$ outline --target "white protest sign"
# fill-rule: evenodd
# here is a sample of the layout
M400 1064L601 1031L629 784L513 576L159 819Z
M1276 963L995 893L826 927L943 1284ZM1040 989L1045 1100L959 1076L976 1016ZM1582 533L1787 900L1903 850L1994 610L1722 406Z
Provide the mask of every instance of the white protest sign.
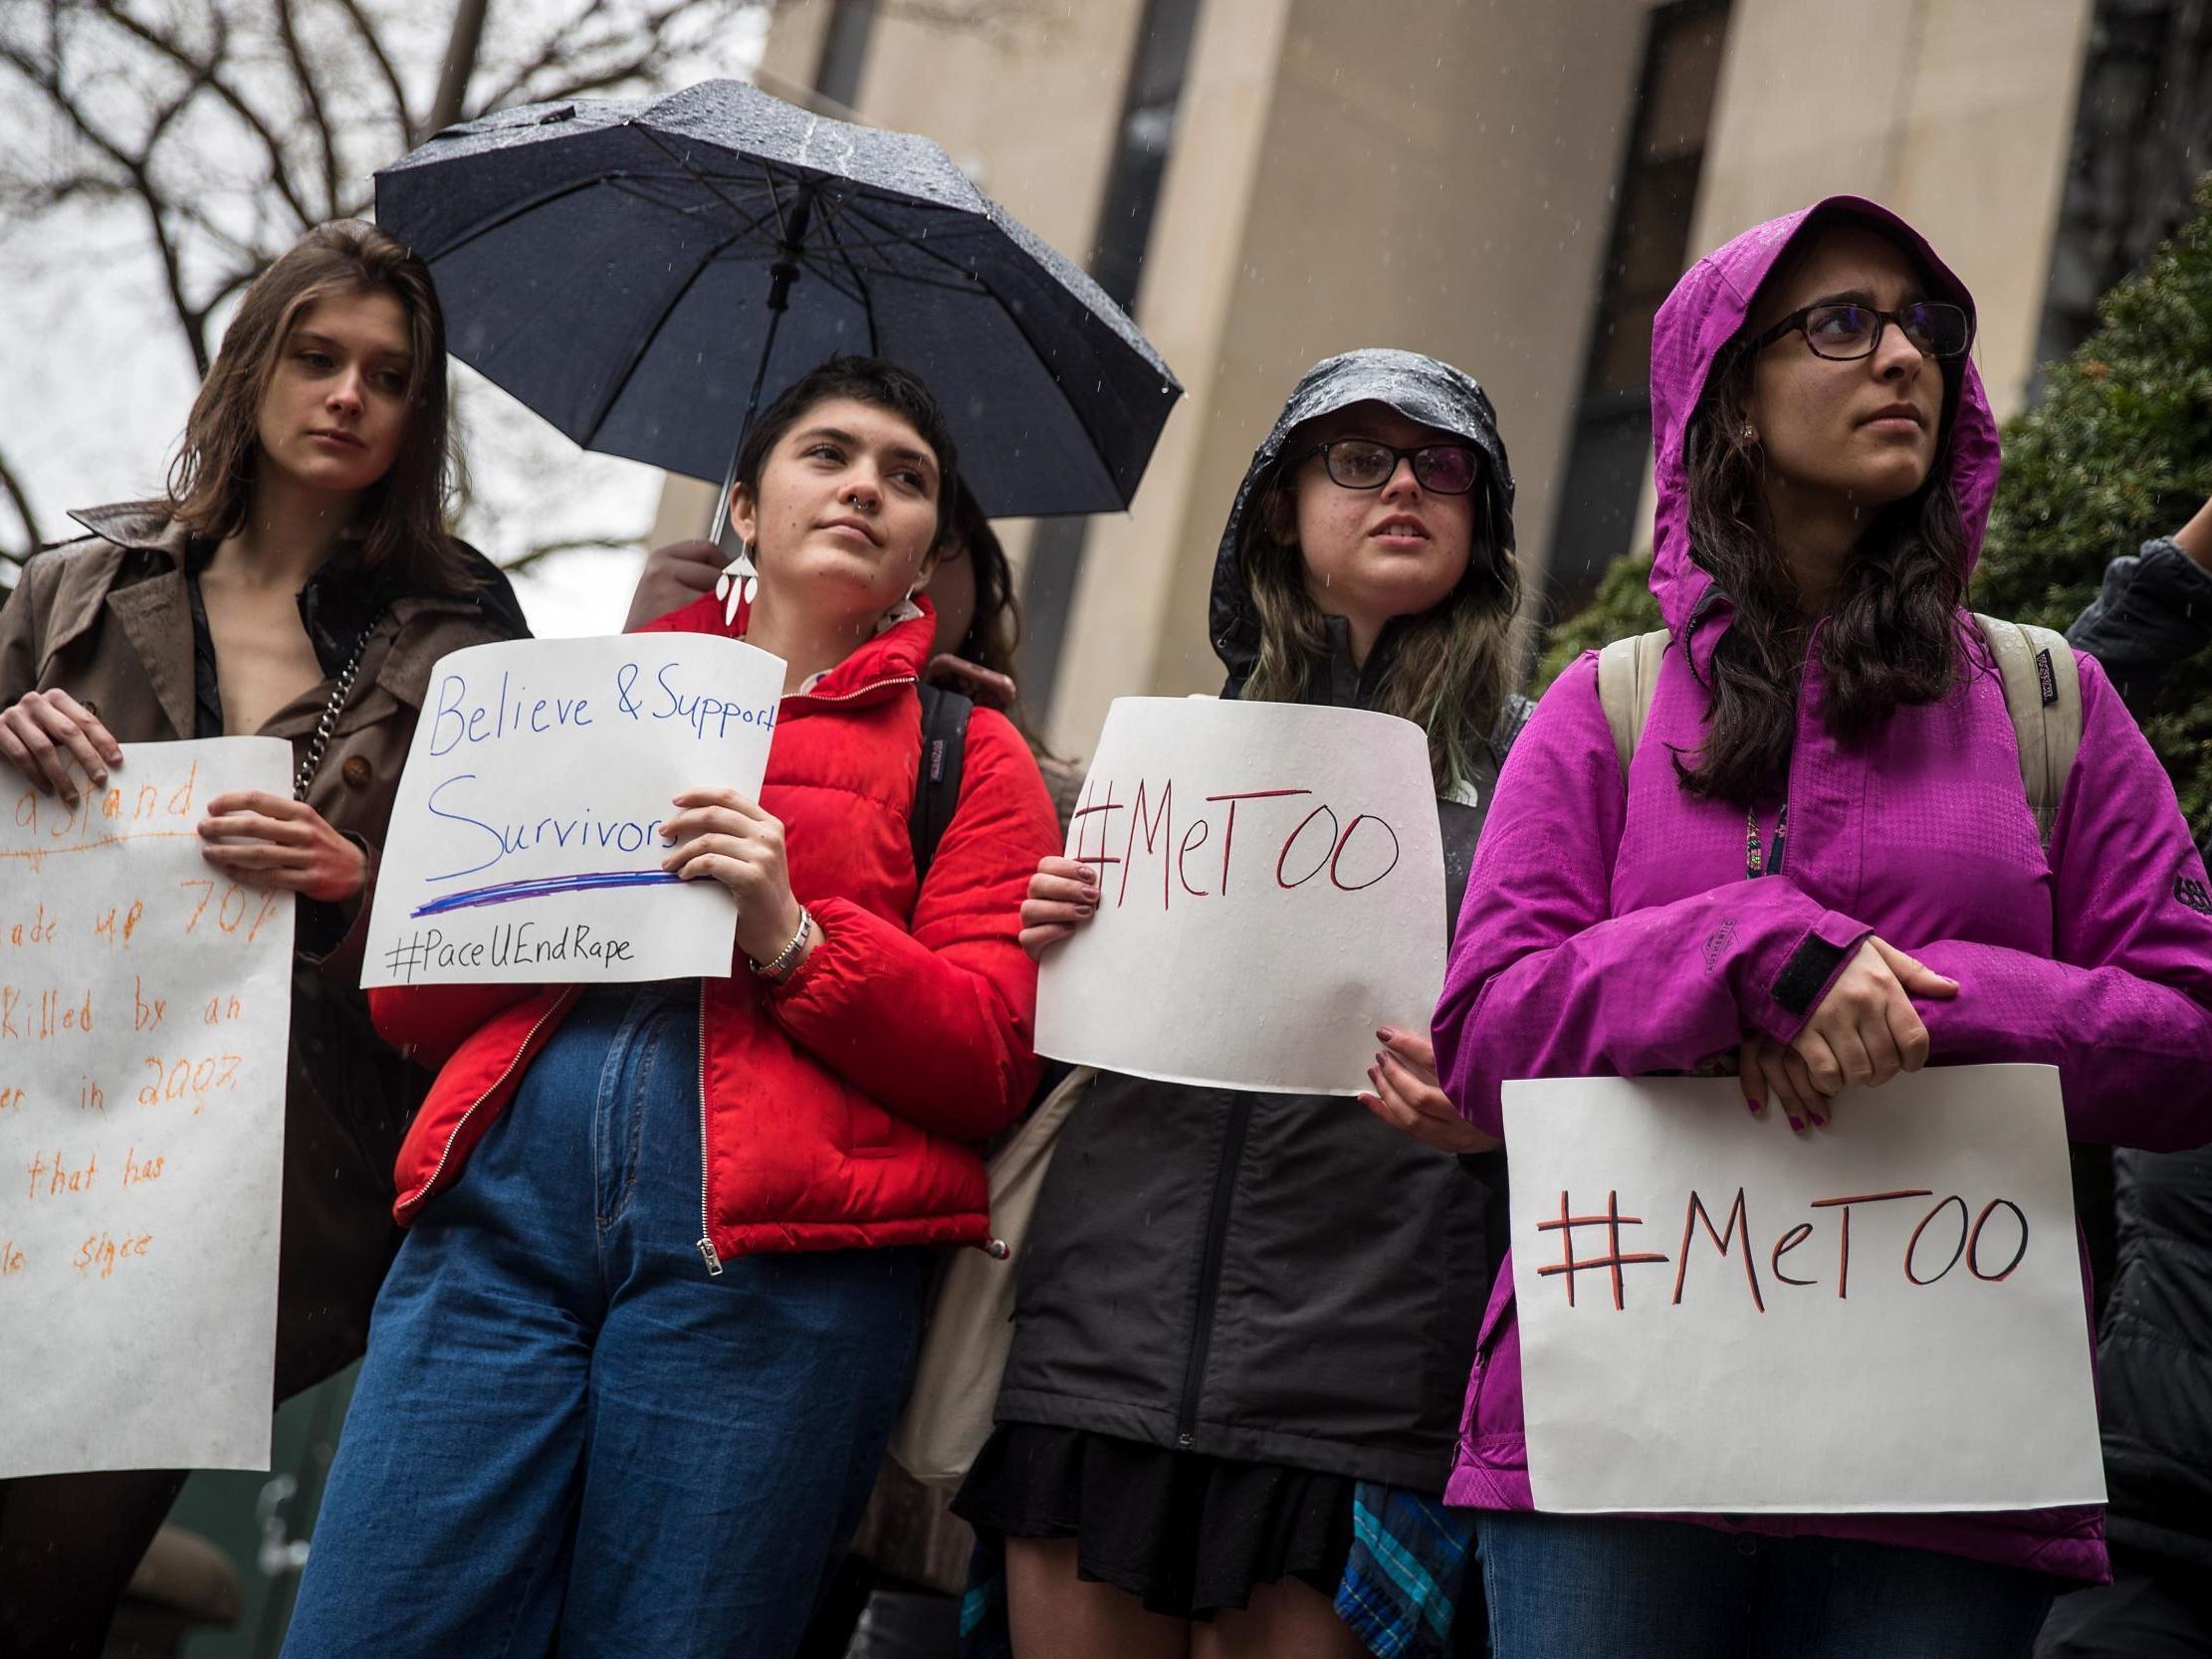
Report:
M1972 1512L2102 1502L2104 1494L2059 1081L2051 1067L1936 1068L1840 1097L1830 1129L1795 1138L1774 1110L1752 1119L1733 1080L1600 1079L1507 1083L1503 1091L1529 1471L1537 1509L1562 1512Z
M1069 834L1067 854L1099 869L1103 896L1097 916L1042 958L1035 1046L1041 1054L1140 1077L1282 1092L1356 1094L1365 1090L1380 1025L1426 1032L1440 987L1447 927L1440 834L1425 734L1408 721L1358 710L1201 699L1121 698L1112 703Z
M126 745L123 764L73 809L0 771L0 1478L59 1472L176 1467L267 1468L269 1456L294 917L293 897L235 884L202 859L197 829L213 796L235 789L290 795L291 746L271 737Z
M734 640L689 632L487 644L452 653L435 666L386 837L367 938L363 986L426 982L600 982L725 975L731 970L736 909L718 882L681 882L664 872L660 826L685 788L721 786L758 798L785 672L781 659Z

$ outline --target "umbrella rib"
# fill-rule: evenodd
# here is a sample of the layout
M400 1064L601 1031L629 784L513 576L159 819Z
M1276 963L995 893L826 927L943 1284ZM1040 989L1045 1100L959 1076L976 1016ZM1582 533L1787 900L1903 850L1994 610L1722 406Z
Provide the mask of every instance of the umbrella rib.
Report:
M700 259L648 327L642 330L621 373L601 399L588 427L586 436L579 441L584 448L589 449L614 406L634 377L652 342L675 310L724 248L730 244L726 241Z
M840 202L834 210L824 211L822 221L825 233L858 292L858 300L867 323L869 355L880 356L878 327L873 297L866 282L846 251L837 221L844 205ZM823 280L831 281L828 271L823 271Z
M1070 394L1059 373L1041 348L1041 342L1031 332L1023 315L979 272L952 265L953 270L965 272L971 283L991 298L1029 346L1037 362L1044 367L1056 392L1090 445L1093 457L1118 494L1121 485L1104 459L1107 450L1099 430L1087 419L1081 406ZM951 262L922 242L916 241L914 245L927 257L951 267ZM865 219L865 215L854 209L855 216ZM877 226L888 233L888 227Z
M700 217L711 204L687 205L664 199L648 191L636 187L641 181L661 176L632 171L618 181L609 181L634 198L686 218ZM729 207L742 220L739 229L729 240L733 241L759 231L767 223L768 213L751 213L735 201L721 199L721 205ZM696 181L697 175L680 173L667 176L672 178Z
M476 222L432 251L416 250L426 263L433 263L447 257L480 238L503 227L526 214L574 194L602 185L618 182L624 175L617 171L565 182L514 203L500 212Z
M720 188L722 181L711 174L689 166L685 158L677 154L658 130L641 124L637 129L684 175L694 179L709 189L724 205L741 214L747 212L737 201ZM774 177L763 167L763 177L768 186L771 209L775 216L779 242L784 228L781 206L775 187ZM764 221L756 219L755 226Z

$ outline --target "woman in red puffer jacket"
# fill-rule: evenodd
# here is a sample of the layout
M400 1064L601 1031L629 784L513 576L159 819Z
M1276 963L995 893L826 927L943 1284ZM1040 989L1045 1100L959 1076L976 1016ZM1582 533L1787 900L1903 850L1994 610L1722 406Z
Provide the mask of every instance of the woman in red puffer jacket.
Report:
M665 826L672 873L724 884L736 900L738 960L727 978L616 986L405 987L373 994L378 1029L442 1070L399 1155L397 1215L413 1228L385 1287L286 1653L348 1653L371 1627L385 1656L471 1651L495 1627L509 1652L591 1651L748 1655L786 1652L806 1623L820 1575L855 1522L911 1376L932 1244L984 1242L988 1185L974 1145L1009 1124L1031 1087L1034 971L1015 939L1027 875L1060 838L1036 765L1010 723L987 709L971 716L958 806L922 881L909 835L921 740L918 683L934 621L916 604L954 488L951 439L921 383L889 364L844 357L806 375L763 414L744 446L730 508L759 575L653 625L749 638L789 665L761 801L715 786L685 791Z

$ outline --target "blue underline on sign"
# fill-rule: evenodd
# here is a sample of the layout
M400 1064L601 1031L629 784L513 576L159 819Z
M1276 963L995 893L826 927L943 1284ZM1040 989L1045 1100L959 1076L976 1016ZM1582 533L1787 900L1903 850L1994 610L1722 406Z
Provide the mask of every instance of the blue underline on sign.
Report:
M438 898L410 911L413 918L429 917L467 908L490 906L556 895L616 888L677 883L682 879L664 871L618 870L513 882L459 892Z

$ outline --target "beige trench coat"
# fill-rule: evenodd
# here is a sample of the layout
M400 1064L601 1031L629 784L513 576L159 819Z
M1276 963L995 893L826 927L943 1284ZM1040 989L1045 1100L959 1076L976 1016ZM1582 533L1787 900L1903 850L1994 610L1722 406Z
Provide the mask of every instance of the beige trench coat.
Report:
M294 964L280 1266L277 1399L283 1399L341 1368L364 1349L371 1304L398 1236L390 1217L393 1162L400 1136L429 1081L375 1037L358 984L366 892L345 910L343 935L325 955L311 954L305 937ZM35 690L62 689L92 708L123 746L125 778L132 744L194 735L194 641L181 530L157 516L122 507L75 515L97 534L31 558L0 615L0 708ZM368 632L353 690L309 789L308 804L368 852L373 871L433 663L452 650L514 635L515 626L472 598L402 597L388 607ZM335 683L328 679L273 715L258 733L289 739L303 760Z

